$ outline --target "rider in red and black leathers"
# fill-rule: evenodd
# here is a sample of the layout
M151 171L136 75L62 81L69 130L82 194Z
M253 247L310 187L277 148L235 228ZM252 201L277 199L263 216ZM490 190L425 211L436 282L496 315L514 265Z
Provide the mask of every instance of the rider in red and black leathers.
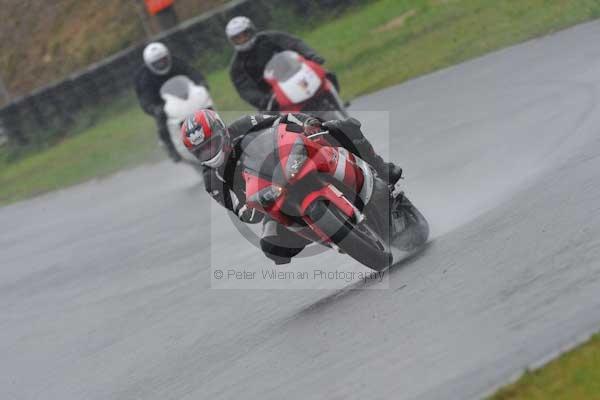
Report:
M400 178L401 169L397 175L389 176L389 164L384 162L374 151L370 143L363 134L360 128L360 124L356 119L338 120L322 122L311 116L298 113L299 114L271 115L259 115L245 116L232 123L228 128L231 150L224 164L215 169L205 168L203 175L206 189L210 196L222 205L236 214L243 222L256 223L263 219L263 215L252 209L245 208L245 185L238 167L238 162L243 152L243 139L255 132L271 127L281 117L279 122L288 124L288 130L303 132L307 126L316 124L328 130L331 136L349 151L357 155L372 165L382 178L393 183ZM263 222L263 232L260 244L265 255L277 264L289 263L292 257L298 254L310 242L290 231L281 225L267 217Z
M319 55L302 40L286 33L274 31L265 31L257 33L252 33L252 44L241 49L237 47L230 66L230 77L241 98L259 110L265 110L271 97L272 91L268 83L262 78L266 65L274 55L286 50L291 50L300 54L304 57L319 64L324 64L325 59ZM328 73L328 79L339 89L336 77L333 73Z

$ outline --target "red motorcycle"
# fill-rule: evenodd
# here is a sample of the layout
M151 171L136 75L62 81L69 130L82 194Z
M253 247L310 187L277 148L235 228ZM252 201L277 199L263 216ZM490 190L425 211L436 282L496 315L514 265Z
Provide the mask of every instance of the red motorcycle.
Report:
M266 109L272 111L295 112L308 112L324 120L341 119L348 118L348 114L342 101L334 85L327 77L327 72L321 65L305 58L296 52L288 50L275 54L267 64L263 76L264 80L270 85L273 93L271 100Z
M379 271L387 268L395 261L392 252L393 247L405 253L411 253L423 246L428 238L429 230L427 221L400 190L387 184L378 177L370 165L341 147L332 146L333 141L326 131L307 136L288 129L288 125L281 123L271 128L248 135L242 142L243 154L240 160L246 192L247 205L264 213L290 230L310 240L344 252L366 266Z

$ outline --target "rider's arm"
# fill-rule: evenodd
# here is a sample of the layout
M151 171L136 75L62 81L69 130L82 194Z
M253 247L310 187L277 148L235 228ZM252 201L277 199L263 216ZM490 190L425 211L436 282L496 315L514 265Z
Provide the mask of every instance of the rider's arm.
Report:
M260 222L264 216L254 209L246 207L245 197L239 189L236 194L235 188L230 187L219 174L218 170L208 168L204 168L203 173L203 177L205 188L209 195L222 206L234 213L243 222L253 224Z
M211 168L205 167L202 172L205 189L210 196L222 206L231 211L234 211L235 206L232 201L229 187L220 175L217 170Z
M332 120L323 122L323 126L328 129L329 133L345 148L351 152L359 156L369 162L375 155L374 151L372 146L362 131L360 121L352 117L344 120Z
M142 69L136 75L134 84L139 103L141 107L146 113L157 117L157 110L162 108L164 103L159 94L159 90L147 82L146 75L146 71Z
M228 126L228 131L230 136L233 141L246 135L247 133L272 126L273 122L279 118L280 114L268 114L263 114L247 115L239 118L233 122Z
M246 71L241 64L234 59L230 68L230 76L233 83L241 98L253 106L258 109L265 109L270 98L270 93L266 93L260 89L258 85Z
M275 44L282 48L295 51L308 59L321 64L325 62L324 58L317 54L317 52L300 39L294 36L290 35L286 33L275 31L270 31L265 33Z

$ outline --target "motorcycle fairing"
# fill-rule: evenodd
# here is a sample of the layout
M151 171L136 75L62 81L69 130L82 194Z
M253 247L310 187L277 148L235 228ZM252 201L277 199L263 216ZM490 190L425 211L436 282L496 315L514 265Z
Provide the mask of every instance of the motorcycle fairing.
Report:
M252 168L245 168L243 172L246 188L247 204L268 214L275 220L286 226L297 224L301 220L323 241L327 242L329 239L313 226L313 222L307 216L307 210L315 201L325 199L349 218L359 221L363 217L358 208L334 185L336 181L351 191L361 193L360 197L363 202L369 198L373 189L373 176L366 163L342 148L327 147L312 141L305 136L288 130L286 124L279 124L275 132L268 131L253 140L261 139L255 145L253 150L244 153L261 159L278 160L280 165L274 166L270 164L271 173L265 171L264 162L259 162ZM285 172L290 156L295 146L303 145L306 151L306 159L296 175L291 176ZM261 204L261 194L269 190L271 194L274 187L279 196L269 204ZM291 213L286 203L292 194L299 202ZM305 184L311 181L310 175L316 177L317 185ZM269 143L273 143L271 152L264 147ZM277 153L272 155L264 153ZM276 174L280 179L275 179ZM286 180L281 180L282 175ZM307 236L305 231L302 235Z
M285 51L274 56L272 60L268 63L263 77L271 86L273 90L275 98L281 109L294 112L302 110L303 103L314 97L320 91L329 87L325 69L320 65L303 57L299 54L291 51Z

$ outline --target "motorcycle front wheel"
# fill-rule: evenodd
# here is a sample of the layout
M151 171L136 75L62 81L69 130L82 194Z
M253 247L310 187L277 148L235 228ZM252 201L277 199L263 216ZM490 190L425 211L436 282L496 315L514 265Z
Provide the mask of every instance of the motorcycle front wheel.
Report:
M331 242L337 246L347 254L362 264L374 270L379 271L389 268L393 261L393 257L388 243L377 234L368 224L364 223L357 224L349 220L348 217L335 207L331 206L326 201L315 201L307 210L307 214L317 229L327 235L331 240Z

